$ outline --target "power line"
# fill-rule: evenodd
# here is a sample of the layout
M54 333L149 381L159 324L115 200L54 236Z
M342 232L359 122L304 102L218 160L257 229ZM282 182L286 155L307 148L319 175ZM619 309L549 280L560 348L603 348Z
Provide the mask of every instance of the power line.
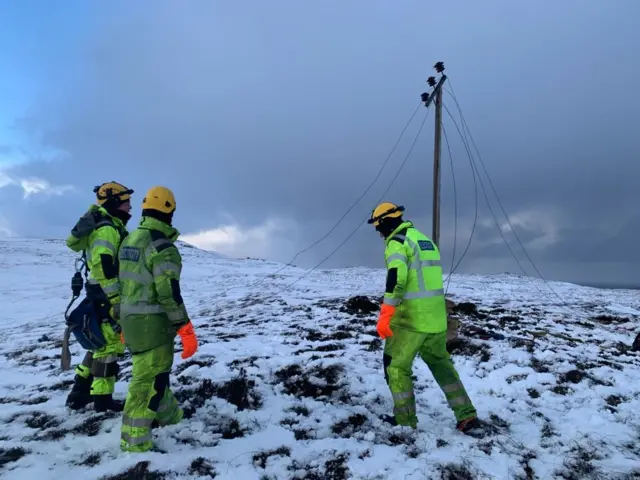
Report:
M477 146L464 117L461 108L453 91L453 86L450 93L450 94L455 102L461 117L463 129L469 131L469 137L483 169L498 203L507 222L510 228L528 259L540 277L544 280L542 275L529 255L512 225L501 201L499 197L489 174L485 166L484 162Z
M520 267L526 277L529 278L525 270L506 239L498 221L492 209L482 180L479 171L477 171L478 175L478 179L489 210L496 223L499 232L503 240L517 263ZM460 129L457 123L453 117L450 111L446 105L443 100L443 107L451 118L461 138L464 138ZM470 157L473 164L473 168L477 170L476 164L471 155ZM541 291L537 284L533 283L539 291Z
M355 235L358 229L368 220L369 216L368 214L338 247L337 247L328 255L310 270L306 272L296 280L275 294L278 294L285 290L304 278L332 256ZM380 203L402 171L410 156L414 148L421 133L427 117L428 115L428 108L424 118L408 152L393 178L381 196L376 203L376 204Z
M474 219L469 239L464 251L457 264L452 265L452 269L445 281L447 282L447 289L453 274L457 269L469 250L477 224L478 216L478 188L475 169L466 138L462 137L462 141L465 148L467 150L467 154L474 184L474 207L475 211L474 215ZM450 157L451 156L451 152L447 134L443 123L442 127L449 152Z
M347 237L344 241L323 259L312 268L304 273L294 281L280 289L273 294L267 296L264 298L270 298L280 294L294 285L311 273L332 256L350 240L365 222L370 218L368 214ZM376 204L380 203L402 171L408 160L417 142L422 131L430 109L428 107L419 129L413 141L409 150L394 176L385 190L376 203Z
M331 234L351 211L364 197L377 181L397 148L407 129L421 106L422 102L420 100L409 119L402 130L393 147L387 156L371 183L358 198L346 211L328 232L318 240L306 248L300 251L286 264L274 272L265 276L265 277L254 284L245 288L253 288L261 284L266 281L266 279L277 274L285 269L292 264L299 255L309 250L320 243ZM222 292L220 295L223 295L235 288L239 288L241 286L234 286Z
M456 104L462 120L463 129L466 129L469 133L469 137L476 152L481 165L503 214L508 224L516 239L529 261L540 277L550 290L564 303L564 301L553 289L544 278L543 276L531 258L519 237L508 216L487 170L478 148L465 119L458 101L453 91L453 86L451 86L451 92L449 92Z
M444 136L448 152L449 162L451 167L452 181L453 187L454 209L454 233L453 248L451 264L451 268L453 269L455 262L455 258L457 242L457 192L455 176L455 172L453 160L450 146L444 125L444 122L441 121L441 126ZM447 284L445 288L445 297L448 290L449 285L449 281L447 281ZM450 280L451 275L453 272L452 270L446 280Z
M472 163L470 162L471 169L474 182L475 198L475 215L469 239L466 247L456 265L455 262L455 254L457 242L457 192L453 161L450 144L448 138L447 132L443 121L442 128L450 161L452 172L454 199L454 243L452 259L451 270L445 280L446 283L445 292L446 297L452 276L466 255L470 247L477 223L478 213L478 191L476 178Z
M478 156L478 158L488 180L494 194L511 230L514 234L518 243L529 261L540 277L543 282L549 289L560 301L563 305L568 306L564 299L558 294L544 278L531 258L516 232L511 222L499 197L488 172L478 148L467 124L458 101L453 92L453 86L450 93L456 104L462 120L463 128L467 130L473 146ZM499 231L505 243L528 279L529 277L506 240L503 234L497 219L489 205L489 201L481 179L480 178L481 185L490 211L495 221ZM443 101L443 105L453 120L453 117L446 106ZM540 291L539 287L534 283L536 287ZM567 310L571 313L579 313Z

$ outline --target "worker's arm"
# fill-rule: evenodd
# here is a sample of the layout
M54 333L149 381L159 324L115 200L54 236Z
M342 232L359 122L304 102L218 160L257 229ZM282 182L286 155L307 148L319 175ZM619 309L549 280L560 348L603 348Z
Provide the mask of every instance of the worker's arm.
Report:
M167 239L159 240L155 238L157 253L152 257L151 266L158 296L158 300L181 339L183 347L181 358L185 359L190 357L197 351L198 343L193 326L188 316L180 291L180 278L182 266L180 254L176 246Z
M67 237L66 242L66 246L70 249L75 252L79 252L83 250L85 246L83 243L83 241L72 234L71 234Z
M386 284L383 303L387 305L396 306L400 304L404 296L407 278L409 260L407 253L407 249L404 244L396 240L391 240L388 244L385 250L385 260L387 267L387 271Z
M158 297L158 303L162 306L170 321L176 329L176 331L189 322L188 314L181 295L180 280L182 267L181 256L176 246L167 239L163 242L161 241L157 242L157 253L152 256L151 261L151 268Z
M76 252L79 252L88 248L89 246L87 243L91 234L93 233L96 227L96 222L92 211L90 210L79 218L76 224L75 224L66 240L67 247Z
M90 238L87 255L87 259L91 268L91 272L92 276L99 284L112 306L120 303L120 286L118 276L118 261L117 263L118 250L121 239L119 233L115 227L108 225L94 231Z

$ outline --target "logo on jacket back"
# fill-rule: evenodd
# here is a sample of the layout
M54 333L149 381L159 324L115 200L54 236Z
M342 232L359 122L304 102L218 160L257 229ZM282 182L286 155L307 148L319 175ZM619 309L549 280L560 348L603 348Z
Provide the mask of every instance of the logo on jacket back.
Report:
M119 254L119 260L125 260L134 262L138 262L140 258L140 253L141 255L140 249L133 247L121 247Z
M422 250L426 250L431 251L435 250L434 244L431 241L427 240L418 240L418 244L420 249Z

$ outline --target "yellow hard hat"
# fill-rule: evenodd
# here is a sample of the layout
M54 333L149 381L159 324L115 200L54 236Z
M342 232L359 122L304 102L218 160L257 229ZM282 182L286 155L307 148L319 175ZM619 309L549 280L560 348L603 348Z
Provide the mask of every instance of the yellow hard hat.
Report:
M170 214L174 212L176 208L176 203L174 195L170 189L160 186L156 186L149 189L143 199L142 205L143 209L151 209Z
M96 195L98 205L103 206L107 203L116 207L129 200L134 192L134 190L130 189L119 183L113 181L111 182L107 182L95 187L93 191Z
M406 209L403 206L388 202L383 202L378 205L372 212L371 216L367 223L372 224L376 227L378 227L382 219L387 218L398 218L402 216L402 212Z

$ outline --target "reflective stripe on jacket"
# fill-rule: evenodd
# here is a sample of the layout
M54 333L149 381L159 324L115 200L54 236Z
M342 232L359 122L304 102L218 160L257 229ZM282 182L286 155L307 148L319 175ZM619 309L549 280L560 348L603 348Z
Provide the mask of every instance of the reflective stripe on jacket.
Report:
M396 306L396 312L391 322L391 329L396 326L424 333L439 333L447 330L447 317L439 249L430 239L415 228L411 222L404 222L386 239L385 258L387 278L383 303Z
M188 322L188 315L180 291L180 279L182 267L181 255L174 243L180 233L172 227L151 217L143 217L139 227L128 235L122 244L119 254L121 291L120 323L123 330L126 344L133 353L140 353L174 341L177 329Z
M72 234L67 238L66 243L69 248L75 251L85 250L87 266L89 273L89 284L99 285L112 305L119 303L120 299L120 286L118 278L118 250L121 243L128 233L122 221L118 218L112 216L102 207L92 205L87 212L94 215L98 219L92 231L86 237L78 238Z

